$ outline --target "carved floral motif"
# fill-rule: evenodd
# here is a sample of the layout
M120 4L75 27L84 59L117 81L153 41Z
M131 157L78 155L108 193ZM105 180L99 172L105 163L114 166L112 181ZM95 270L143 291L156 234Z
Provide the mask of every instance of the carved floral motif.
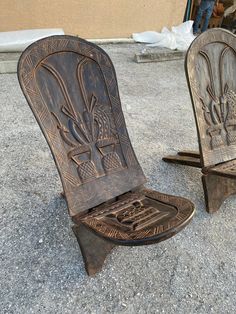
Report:
M224 57L230 49L227 45L221 52L220 56L219 67L221 91L219 97L216 92L214 81L211 61L208 55L205 51L201 50L200 54L205 60L207 64L210 81L210 83L207 87L207 92L210 98L210 102L206 104L206 100L200 97L202 104L202 108L204 112L204 117L208 127L206 131L211 138L210 143L212 150L225 145L229 145L236 144L236 93L230 89L227 83L223 84L222 76L223 66L223 61Z
M45 62L41 64L56 80L64 97L66 105L61 106L61 112L68 118L67 125L62 124L55 112L50 112L55 119L61 136L64 141L70 148L67 156L77 165L79 177L83 183L101 176L108 172L119 170L123 167L119 156L116 150L116 145L119 144L119 140L111 112L109 107L99 103L98 97L92 93L91 99L89 101L84 82L83 71L83 67L89 62L87 58L83 58L78 65L77 70L77 76L83 99L84 105L84 111L81 113L75 109L70 97L63 79L58 71L51 65Z

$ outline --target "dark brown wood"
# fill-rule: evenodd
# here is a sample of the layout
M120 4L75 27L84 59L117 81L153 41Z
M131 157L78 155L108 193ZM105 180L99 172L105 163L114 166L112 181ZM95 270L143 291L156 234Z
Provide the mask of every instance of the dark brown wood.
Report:
M183 156L187 156L196 158L200 159L200 153L196 151L181 151L177 153L179 154L177 155Z
M60 175L71 216L100 204L105 201L128 191L146 182L144 175L135 155L129 139L121 106L115 72L110 59L107 54L98 47L81 39L69 36L55 36L33 43L22 55L19 62L19 82L37 120L52 151Z
M206 209L208 213L213 213L217 211L220 207L224 201L228 197L231 195L236 194L236 181L234 177L234 179L217 175L212 174L202 175L202 179L204 191L206 205Z
M104 263L107 256L115 246L115 244L104 239L98 236L88 228L82 224L72 226L72 228L74 233L80 246L80 247L84 262L86 271L87 271L88 275L93 276L102 269Z
M222 164L217 165L208 169L208 172L213 174L230 178L235 179L236 179L236 160L231 160L233 161L229 161Z
M221 29L212 29L202 34L196 38L190 47L186 55L185 64L186 74L193 106L197 128L200 154L203 175L203 183L207 208L209 212L214 212L228 195L234 194L235 189L232 185L232 180L236 178L236 38L231 32ZM164 161L194 166L190 161L184 162L186 155L178 157L180 153L176 156L168 156L163 158ZM224 187L220 189L221 183ZM214 190L214 181L215 183L215 193ZM190 154L187 158L191 158Z
M110 205L104 204L98 207L81 219L83 223L93 230L99 235L119 245L140 245L156 243L166 239L172 236L182 229L189 221L192 217L194 208L192 203L186 199L179 197L163 194L152 190L144 189L137 192L130 192L121 196Z
M115 245L142 245L160 242L174 235L187 225L194 214L194 205L189 201L182 198L144 189L142 184L147 181L138 162L129 139L120 102L115 72L110 59L102 49L93 44L72 36L53 36L38 41L27 48L20 58L18 69L18 78L24 94L41 128L50 148L59 172L63 186L63 194L68 204L69 213L75 225L73 229L79 243L88 274L94 274L101 269L107 255Z
M236 158L236 133L235 129L236 119L235 107L236 103L236 45L235 35L228 31L220 29L213 29L204 33L197 37L190 47L186 55L185 67L197 126L200 149L204 167L215 165Z
M163 157L163 161L176 164L187 165L189 166L201 168L201 162L199 157L188 156L186 155L182 155L179 153L176 154L178 155L170 155Z

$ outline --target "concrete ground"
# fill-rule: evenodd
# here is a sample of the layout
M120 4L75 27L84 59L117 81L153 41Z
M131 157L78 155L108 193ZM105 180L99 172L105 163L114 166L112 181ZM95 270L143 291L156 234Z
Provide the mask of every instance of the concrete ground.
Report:
M61 186L58 174L46 143L19 87L15 73L0 75L0 187L0 313L64 313L181 313L185 314L198 313L235 313L236 307L236 197L229 198L217 213L210 215L205 212L200 171L197 169L167 164L161 160L162 156L183 149L198 149L194 119L184 73L183 60L158 63L137 64L133 62L133 54L139 51L139 45L103 45L113 60L117 73L122 103L129 132L136 153L149 181L149 186L160 191L186 197L192 200L196 205L196 214L191 224L176 236L159 244L145 247L117 247L107 259L102 271L91 279L86 275L79 247L71 230L71 223L68 215L65 201L60 197Z

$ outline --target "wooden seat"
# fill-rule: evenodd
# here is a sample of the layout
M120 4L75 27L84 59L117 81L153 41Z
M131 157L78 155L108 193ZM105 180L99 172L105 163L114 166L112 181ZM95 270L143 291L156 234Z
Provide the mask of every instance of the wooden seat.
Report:
M91 275L100 270L108 253L116 245L141 245L160 242L172 236L182 229L192 218L194 211L194 205L188 200L180 197L165 195L155 191L145 189L143 185L146 179L135 155L129 139L121 106L115 72L111 61L106 53L100 48L93 44L76 37L68 36L53 36L35 42L24 51L20 59L18 67L18 78L24 94L47 141L59 172L70 216L75 224L73 230L80 245L87 272Z
M185 64L185 69L194 111L198 134L199 152L194 155L186 150L183 155L179 153L175 156L167 156L162 159L167 162L182 164L202 168L203 177L202 177L206 203L206 208L208 212L214 212L219 209L222 203L228 196L236 193L236 85L236 38L231 32L221 29L213 29L205 32L196 38L190 47L186 55Z
M144 189L139 192L130 192L119 197L118 200L110 205L100 206L82 219L83 223L91 228L105 238L111 239L118 244L128 245L151 244L149 243L159 242L168 238L175 234L178 229L182 229L183 225L187 223L190 217L189 216L190 202L182 198L159 193L160 192Z

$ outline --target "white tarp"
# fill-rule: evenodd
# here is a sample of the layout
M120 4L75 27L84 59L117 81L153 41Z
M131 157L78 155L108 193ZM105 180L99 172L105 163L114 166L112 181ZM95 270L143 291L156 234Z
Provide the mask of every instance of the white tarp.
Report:
M192 31L193 21L186 21L178 26L172 27L170 32L165 26L160 33L153 31L148 31L140 33L136 33L132 34L134 41L148 44L148 46L155 47L163 47L175 50L175 49L183 51L187 50L191 43L195 38Z
M31 30L24 30L16 31L4 32L0 32L0 52L13 52L22 51L28 46L35 41L42 38L53 35L63 35L64 33L63 29L33 29Z
M225 10L224 15L224 17L226 17L231 14L235 12L236 10L236 1L234 1L234 4Z

